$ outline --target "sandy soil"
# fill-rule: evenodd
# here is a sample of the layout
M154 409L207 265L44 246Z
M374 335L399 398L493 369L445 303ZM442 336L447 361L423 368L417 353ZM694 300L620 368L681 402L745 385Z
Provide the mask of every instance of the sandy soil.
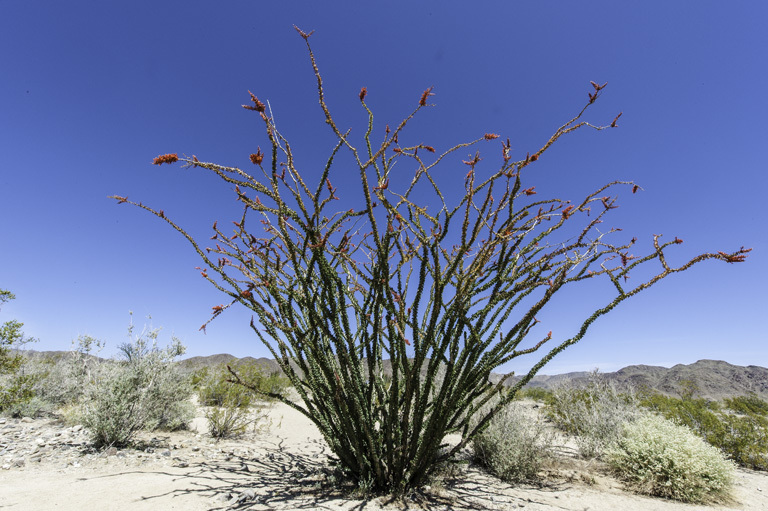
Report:
M204 435L187 432L169 434L153 439L167 449L162 456L131 453L127 455L92 455L81 463L39 462L0 471L0 510L162 510L261 509L388 510L463 510L506 509L595 511L634 510L768 510L768 474L738 470L734 502L727 506L696 506L634 495L623 490L620 484L593 465L574 459L551 470L552 476L544 486L509 485L487 475L473 465L445 477L441 482L397 501L388 498L354 499L333 484L326 462L327 450L317 430L305 417L284 405L276 405L270 412L272 423L267 431L242 439L213 443ZM197 428L204 428L204 421L197 420Z

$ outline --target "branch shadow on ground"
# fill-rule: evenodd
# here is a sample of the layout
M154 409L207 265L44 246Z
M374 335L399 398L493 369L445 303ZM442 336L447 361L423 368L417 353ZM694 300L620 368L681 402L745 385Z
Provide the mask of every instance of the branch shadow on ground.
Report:
M184 486L160 493L140 496L139 500L161 503L161 499L169 497L197 496L209 501L211 510L282 509L318 509L337 510L342 504L345 509L362 511L368 509L389 506L402 510L442 509L449 510L483 510L503 505L544 503L520 496L514 496L505 491L510 486L475 469L465 473L442 477L439 490L429 488L414 490L403 496L367 496L358 491L353 483L344 479L334 467L324 443L317 441L303 445L301 451L287 448L281 440L277 443L260 445L257 451L248 456L225 454L219 459L192 464L182 472L160 471L140 471L144 474L163 475ZM98 477L118 477L136 472L132 471ZM551 488L543 491L560 491Z

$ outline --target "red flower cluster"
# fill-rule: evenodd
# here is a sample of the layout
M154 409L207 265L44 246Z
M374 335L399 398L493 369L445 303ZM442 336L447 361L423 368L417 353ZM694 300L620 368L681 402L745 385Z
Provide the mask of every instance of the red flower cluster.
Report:
M430 87L422 93L419 103L420 106L425 106L427 105L426 101L429 96L434 95L431 91L432 91L433 87Z
M242 105L243 108L259 112L265 112L266 107L253 93L249 91L250 97L255 106L246 105Z
M160 164L166 163L170 164L178 161L178 157L177 153L172 153L174 154L169 154L161 155L153 159L153 164L158 165L162 165Z
M259 146L258 150L257 148L257 153L253 154L250 154L250 159L252 163L256 165L260 165L262 163L264 155L261 151Z

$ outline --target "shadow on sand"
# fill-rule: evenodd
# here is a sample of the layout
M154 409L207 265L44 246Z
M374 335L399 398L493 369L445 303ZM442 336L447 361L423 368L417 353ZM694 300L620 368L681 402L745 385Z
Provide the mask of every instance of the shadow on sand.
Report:
M130 471L84 479L113 478L135 473L154 474L167 477L175 483L167 492L139 496L142 502L157 501L159 509L165 499L186 496L196 496L208 502L211 510L282 509L370 510L383 508L405 510L441 509L446 510L471 510L504 509L532 504L548 505L528 498L509 494L509 485L487 475L474 467L442 478L439 489L429 488L412 491L403 496L365 496L350 482L343 479L331 464L325 444L318 441L306 445L300 453L285 447L282 441L276 444L262 444L256 453L249 456L226 454L221 459L193 464L178 471ZM540 492L560 492L565 488L536 488ZM550 505L553 510L559 507Z

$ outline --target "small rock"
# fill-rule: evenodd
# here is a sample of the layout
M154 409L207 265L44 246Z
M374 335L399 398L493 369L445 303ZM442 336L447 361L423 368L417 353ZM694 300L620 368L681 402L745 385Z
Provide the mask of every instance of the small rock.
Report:
M0 424L6 424L6 419L4 418L0 418Z
M71 428L71 431L76 432L78 432L82 430L83 428L83 426L81 425L76 425Z
M116 447L112 446L113 447L108 448L105 453L108 456L113 456L117 455L118 451Z
M40 463L42 459L42 457L40 456L34 456L30 458L29 461L35 463Z
M26 464L24 459L18 459L13 462L12 466L19 468L26 466L24 465Z
M3 464L2 467L3 470L9 470L11 467L11 465L7 463L5 464Z
M29 417L23 417L21 420L22 423L31 423L35 420Z
M169 450L165 450L160 453L162 456L169 457L171 456L171 451Z
M192 446L192 451L195 452L196 452L200 451L200 447L198 446L194 446L193 448Z

